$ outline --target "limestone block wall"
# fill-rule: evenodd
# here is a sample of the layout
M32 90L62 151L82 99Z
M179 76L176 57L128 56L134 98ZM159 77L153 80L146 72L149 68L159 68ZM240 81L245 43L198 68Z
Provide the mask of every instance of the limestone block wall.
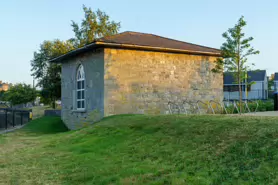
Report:
M62 119L67 126L71 129L76 129L88 124L92 123L98 120L103 117L104 113L104 104L103 106L104 98L103 96L104 92L104 78L104 54L103 50L101 50L96 52L97 51L88 52L85 54L79 55L66 61L62 62L62 75L61 79L62 83L62 110L61 115ZM86 99L84 111L77 111L76 108L77 105L76 100L76 74L78 67L81 63L84 67L85 75L85 99Z
M222 74L217 74L210 72L214 65L215 57L168 53L146 51L119 49L112 49L106 48L104 51L104 112L105 116L116 114L132 113L163 114L169 113L167 107L168 101L181 101L185 99L209 101L210 100L223 100L223 78Z

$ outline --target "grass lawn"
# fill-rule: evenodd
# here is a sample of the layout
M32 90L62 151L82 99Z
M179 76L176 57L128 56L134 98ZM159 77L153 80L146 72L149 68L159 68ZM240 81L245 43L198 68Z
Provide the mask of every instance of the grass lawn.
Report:
M278 118L263 117L195 116L178 116L174 115L166 116L125 115L107 117L95 125L76 131L68 131L57 117L48 117L38 118L22 129L18 131L0 136L0 184L67 184L72 185L89 184L128 184L221 184L278 184Z

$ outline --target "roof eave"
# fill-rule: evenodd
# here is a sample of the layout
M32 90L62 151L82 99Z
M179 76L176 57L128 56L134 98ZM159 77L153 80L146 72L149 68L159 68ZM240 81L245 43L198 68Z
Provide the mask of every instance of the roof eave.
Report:
M86 50L99 47L105 47L127 49L136 49L140 50L157 51L161 52L178 53L190 54L197 55L213 56L217 57L221 57L221 52L209 52L199 51L187 50L168 48L157 47L147 46L135 45L129 44L109 43L105 42L101 42L97 41L97 42L92 43L83 47L69 52L65 54L55 58L49 60L49 62L58 63L65 59L69 57L83 52Z
M49 62L58 63L67 58L71 56L73 56L77 54L81 53L92 48L98 47L97 46L95 42L90 44L89 44L83 47L76 49L64 54L49 60Z
M100 45L106 47L124 48L131 49L147 50L152 51L168 52L179 53L192 54L205 55L221 57L221 53L213 52L205 52L201 51L185 50L180 49L166 48L159 47L147 46L136 45L128 44L120 44L116 43L100 42L96 42L97 45Z

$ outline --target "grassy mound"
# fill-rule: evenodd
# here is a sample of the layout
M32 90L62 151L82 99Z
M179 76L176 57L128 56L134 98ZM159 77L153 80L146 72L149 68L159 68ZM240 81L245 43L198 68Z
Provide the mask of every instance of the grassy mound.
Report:
M50 117L44 117L36 119L31 122L24 127L23 129L30 132L37 133L42 134L40 133L46 134L50 134L62 132L68 131L68 129L61 120L60 117L54 117L48 116Z
M121 115L106 118L94 125L77 131L59 132L64 129L53 129L54 125L64 125L56 118L45 117L34 121L23 130L19 132L10 133L3 136L0 145L1 156L0 161L1 173L0 184L126 184L278 184L278 149L277 145L278 133L278 118L211 116L155 116L133 115ZM30 134L30 130L34 132L49 134Z

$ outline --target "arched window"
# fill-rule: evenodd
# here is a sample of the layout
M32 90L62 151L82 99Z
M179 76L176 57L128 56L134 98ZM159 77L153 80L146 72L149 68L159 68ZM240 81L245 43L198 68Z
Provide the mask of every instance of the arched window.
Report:
M80 110L85 109L85 74L84 69L82 65L79 65L77 72L76 81L77 79L77 100L76 98L77 102L77 109Z

